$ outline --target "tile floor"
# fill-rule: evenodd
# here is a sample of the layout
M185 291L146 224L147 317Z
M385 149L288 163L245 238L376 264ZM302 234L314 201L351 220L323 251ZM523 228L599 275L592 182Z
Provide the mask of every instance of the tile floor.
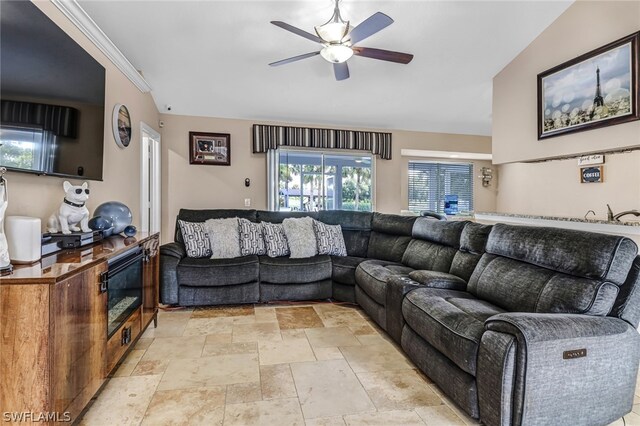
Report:
M307 425L465 425L478 423L463 413L425 376L417 369L376 325L355 305L319 303L318 304L248 305L233 307L186 309L160 312L158 328L149 327L81 420L82 425ZM640 424L640 397L633 412L625 418L627 426ZM623 425L622 419L613 425Z

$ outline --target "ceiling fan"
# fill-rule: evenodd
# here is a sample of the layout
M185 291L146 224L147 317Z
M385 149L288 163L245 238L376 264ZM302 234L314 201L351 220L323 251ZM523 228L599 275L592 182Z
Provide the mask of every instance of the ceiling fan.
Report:
M282 21L271 21L272 24L305 38L325 46L319 51L307 53L271 63L270 66L278 66L320 55L326 60L332 63L336 80L344 80L349 78L349 69L346 61L354 55L403 64L408 64L413 58L413 54L356 46L359 42L380 31L393 23L393 19L381 12L377 12L355 27L351 29L349 21L344 21L341 16L339 6L339 0L335 0L335 5L333 15L325 24L315 27L316 36Z

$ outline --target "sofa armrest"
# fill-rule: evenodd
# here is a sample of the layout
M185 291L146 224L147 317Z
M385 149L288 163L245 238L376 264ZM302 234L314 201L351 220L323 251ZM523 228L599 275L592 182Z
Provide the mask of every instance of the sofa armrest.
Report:
M177 277L177 267L179 263L186 255L184 247L181 243L173 243L165 244L160 247L160 302L164 304L172 305L180 303L178 295L179 287Z
M447 273L425 270L417 270L408 274L409 278L421 285L432 288L436 288L465 291L467 284L467 282L461 278L455 275Z
M163 255L175 257L181 259L186 256L186 251L183 245L174 241L173 243L169 243L165 244L160 247L160 254Z
M481 418L488 424L572 424L579 418L590 424L607 424L631 411L640 357L640 334L625 321L612 317L600 317L572 314L505 313L490 317L485 323L485 332L480 342L477 379Z
M399 345L401 341L402 330L405 324L402 312L402 302L407 293L423 286L407 277L401 276L392 276L387 280L386 293L386 303L385 307L386 313L386 331Z

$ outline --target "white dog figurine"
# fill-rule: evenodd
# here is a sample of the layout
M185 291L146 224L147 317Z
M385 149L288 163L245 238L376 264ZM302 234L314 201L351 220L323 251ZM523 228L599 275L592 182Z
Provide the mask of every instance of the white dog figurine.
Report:
M86 202L89 197L89 191L87 181L80 186L73 186L70 182L66 181L62 184L65 192L65 197L57 212L51 215L48 221L48 232L53 233L61 232L64 234L69 234L73 232L92 232L88 225L89 217L89 211L86 206Z

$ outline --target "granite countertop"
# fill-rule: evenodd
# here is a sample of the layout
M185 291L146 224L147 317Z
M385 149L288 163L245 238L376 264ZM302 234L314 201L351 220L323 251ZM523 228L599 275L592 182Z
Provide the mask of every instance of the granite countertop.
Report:
M573 222L588 223L611 225L627 226L640 227L640 221L612 221L597 219L591 219L568 217L545 216L537 215L491 212L477 212L476 215L500 216L507 217L531 219L549 220Z

